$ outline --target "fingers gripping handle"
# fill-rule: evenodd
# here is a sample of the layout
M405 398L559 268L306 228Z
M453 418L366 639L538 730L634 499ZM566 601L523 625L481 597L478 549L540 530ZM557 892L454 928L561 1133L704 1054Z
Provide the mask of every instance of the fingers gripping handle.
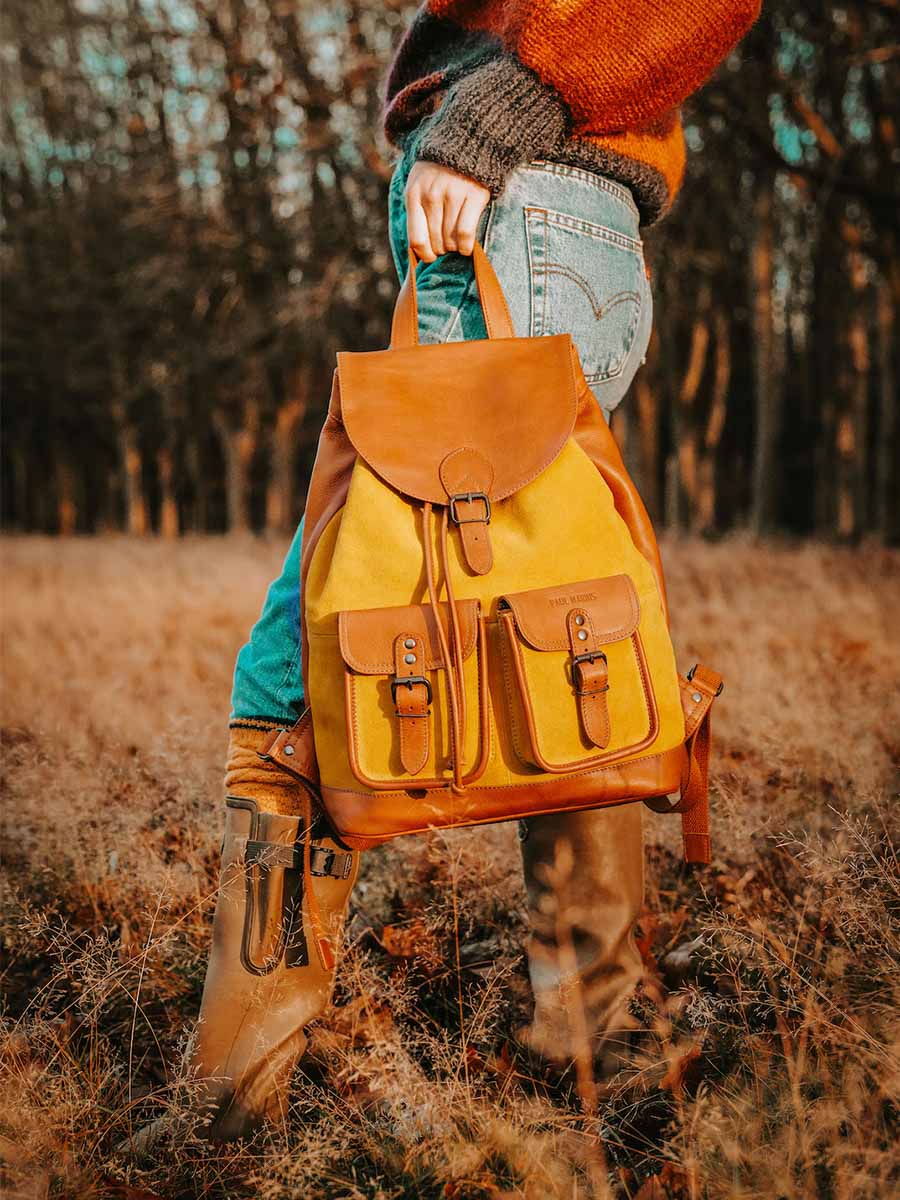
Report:
M474 270L482 309L489 338L511 338L515 336L506 300L497 276L482 246L476 242L473 253ZM415 252L409 248L409 267L395 307L392 324L391 348L404 348L418 345L418 317L416 283L416 270L419 260Z

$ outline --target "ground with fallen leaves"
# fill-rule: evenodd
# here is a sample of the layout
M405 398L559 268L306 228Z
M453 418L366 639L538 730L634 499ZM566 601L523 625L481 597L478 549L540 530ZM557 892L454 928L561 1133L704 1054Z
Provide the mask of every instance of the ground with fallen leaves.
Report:
M530 1198L883 1198L900 1184L894 1142L898 1103L896 769L900 748L900 556L883 550L670 541L663 545L680 666L702 659L726 675L728 690L717 708L713 793L715 862L691 871L678 862L678 821L648 815L648 887L640 945L678 998L672 1043L705 1033L701 1071L690 1072L674 1106L608 1095L586 1116L577 1087L529 1074L510 1047L510 1032L528 1017L524 905L514 830L506 825L410 840L367 854L353 901L333 1012L315 1029L288 1123L238 1147L212 1149L178 1130L153 1158L136 1163L115 1148L150 1117L185 1102L176 1080L180 1048L198 1004L209 937L221 825L221 777L231 665L286 547L261 541L190 539L174 544L113 538L92 540L7 539L2 545L4 581L3 736L3 1032L0 1053L0 1186L5 1197L151 1197Z

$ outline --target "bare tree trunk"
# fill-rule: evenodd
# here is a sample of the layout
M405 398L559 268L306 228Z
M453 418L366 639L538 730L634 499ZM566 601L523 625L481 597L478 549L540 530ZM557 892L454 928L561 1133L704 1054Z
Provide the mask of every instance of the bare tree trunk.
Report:
M59 457L56 474L57 478L57 527L59 536L70 536L75 533L77 526L77 511L75 474L72 465L63 457Z
M727 402L731 373L730 325L721 309L717 309L714 315L715 349L712 399L708 415L698 476L699 491L695 527L696 532L708 533L715 527L717 516L717 472L719 448L727 414Z
M12 474L12 501L11 526L21 531L31 528L31 516L29 500L29 456L27 450L11 441L9 445L10 457L10 467Z
M839 369L840 355L839 336L841 303L844 298L842 267L843 249L837 231L841 217L840 206L832 195L822 207L820 229L813 259L813 285L810 338L813 368L812 380L818 407L814 452L814 521L816 533L825 537L833 536L836 524L837 496L835 482L838 470L836 456L839 403Z
M775 383L773 367L774 332L773 327L773 233L771 186L767 182L759 192L755 205L755 232L751 258L752 300L754 344L755 436L752 483L751 526L757 535L770 534L776 523L776 487L777 451L780 426L779 393Z
M293 532L296 488L295 475L296 436L304 418L307 405L305 388L302 393L290 400L279 409L272 434L271 455L271 468L266 497L266 530L275 533Z
M119 430L118 441L123 474L126 531L133 536L144 536L148 530L148 518L146 502L143 493L142 460L136 430L122 419Z
M851 246L846 255L846 265L851 291L843 340L845 344L844 365L839 382L841 409L836 426L836 468L835 477L837 506L835 534L842 541L855 541L862 533L865 519L866 479L866 462L869 348L866 321L862 297L865 286L865 269L861 254L855 246ZM852 238L853 230L847 234Z
M687 502L688 521L692 530L697 528L699 516L699 420L697 410L697 400L706 365L710 336L708 314L711 295L709 287L704 285L697 299L697 309L692 328L691 342L688 363L677 401L680 414L679 426L680 432L676 448L678 457L680 485Z
M858 538L867 527L869 484L868 456L869 428L869 408L868 404L870 361L868 318L865 301L866 269L862 254L856 248L850 254L849 273L853 299L848 337L852 370L851 387L851 411L855 449L851 465L852 475L853 525L851 536Z
M664 492L664 523L666 528L678 530L684 527L684 513L683 492L680 485L678 455L673 452L667 456L665 467Z
M117 341L117 334L113 331L108 334L111 399L111 411L115 426L121 466L125 507L126 532L134 536L145 536L149 526L147 507L143 491L142 457L140 448L138 431L129 418L126 399L130 390L127 369Z
M221 444L225 465L225 476L228 528L230 532L246 533L252 530L249 507L249 470L258 445L259 427L258 405L249 402L244 408L244 425L234 429L220 410L213 414L213 425Z
M187 445L185 455L185 463L189 478L193 481L194 502L187 527L193 532L205 533L209 527L209 491L208 480L203 468L201 451L196 437L191 437Z
M161 536L168 540L177 539L179 535L179 518L177 502L174 489L174 464L171 446L165 445L157 453L157 464L161 496L159 531Z
M892 285L889 280L881 280L877 295L878 359L879 376L878 391L878 432L875 471L875 527L882 541L889 544L893 542L897 529L895 502L897 491L896 479L900 473L898 468L897 421L897 382L894 359L895 349L895 311ZM896 270L900 275L900 266Z

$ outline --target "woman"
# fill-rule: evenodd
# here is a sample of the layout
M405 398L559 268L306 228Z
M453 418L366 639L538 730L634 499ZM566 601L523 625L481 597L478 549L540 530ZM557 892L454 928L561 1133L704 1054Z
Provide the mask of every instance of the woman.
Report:
M387 134L402 151L390 188L390 235L397 271L404 276L409 245L423 262L418 279L421 342L485 338L470 258L476 237L482 240L503 286L518 335L573 334L592 391L606 415L621 401L645 352L651 329L651 300L639 231L665 214L681 185L685 154L678 107L746 32L758 12L758 0L693 0L675 6L644 0L432 0L419 11L397 54L388 85ZM304 1026L325 1010L333 973L307 946L309 896L303 897L297 845L304 833L298 784L260 756L272 731L293 724L305 705L300 665L299 567L302 523L236 667L227 776L227 825L211 955L192 1067L212 1137L235 1137L285 1110L290 1075L306 1043ZM519 834L533 928L528 950L536 1013L522 1038L535 1052L563 1062L573 1050L566 1000L575 985L601 1069L612 1069L618 1049L639 1025L642 967L632 930L641 905L643 884L642 805L540 818L523 823ZM338 933L360 856L340 849L320 824L313 827L313 868L320 919ZM569 843L575 864L567 885L565 924L574 932L576 974L562 972L548 869L562 840Z

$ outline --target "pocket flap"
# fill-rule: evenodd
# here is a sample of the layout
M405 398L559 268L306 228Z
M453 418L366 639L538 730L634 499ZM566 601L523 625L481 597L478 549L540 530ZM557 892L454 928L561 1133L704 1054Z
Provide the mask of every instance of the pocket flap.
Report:
M499 603L512 611L518 633L534 649L548 651L569 650L566 615L574 609L581 609L589 614L597 640L604 644L630 637L638 626L640 614L638 598L631 577L623 574L615 576L512 594L502 597Z
M424 670L442 669L443 664L434 614L430 605L413 605L373 609L344 611L339 614L339 643L344 662L356 673L385 675L394 673L394 644L397 636L406 635L422 640L425 647ZM463 600L456 603L460 626L463 659L467 659L475 648L479 610L479 600ZM440 608L444 629L450 639L450 621L448 605L442 602Z

